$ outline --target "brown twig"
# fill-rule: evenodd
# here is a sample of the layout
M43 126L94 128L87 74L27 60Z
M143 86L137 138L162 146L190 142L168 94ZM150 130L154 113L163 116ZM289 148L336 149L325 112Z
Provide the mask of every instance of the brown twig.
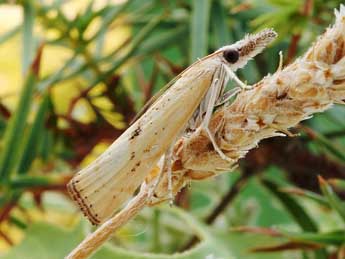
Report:
M313 8L314 2L313 0L305 0L302 13L303 16L310 16Z
M287 61L286 61L288 64L293 60L296 55L299 41L301 37L301 35L299 34L293 34L291 37L290 45L289 45L287 57Z
M17 200L18 199L12 199L12 200L2 207L1 211L0 212L0 222L2 222L7 219L12 209L16 206Z
M0 230L0 235L3 239L8 245L13 246L14 244L14 243L4 232Z

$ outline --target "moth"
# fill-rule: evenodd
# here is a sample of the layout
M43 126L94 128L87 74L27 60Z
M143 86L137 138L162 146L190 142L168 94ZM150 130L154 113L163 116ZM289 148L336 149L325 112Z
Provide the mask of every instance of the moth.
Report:
M165 87L165 91L148 104L140 117L93 162L74 176L67 186L69 193L79 206L90 222L97 225L114 215L117 211L133 194L160 159L164 156L164 163L169 173L169 162L171 158L171 149L177 138L191 130L201 127L205 130L215 149L223 159L227 159L226 155L219 148L208 128L208 124L214 108L223 103L239 91L240 87L225 93L225 88L229 79L233 79L243 89L249 88L233 74L237 69L241 68L252 58L261 52L278 35L271 29L266 29L256 34L248 35L243 39L231 45L224 46L213 53L198 60L182 72Z

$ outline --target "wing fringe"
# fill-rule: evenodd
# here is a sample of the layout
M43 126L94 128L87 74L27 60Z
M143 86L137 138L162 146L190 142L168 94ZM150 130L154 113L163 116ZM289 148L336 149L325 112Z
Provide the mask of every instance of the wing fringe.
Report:
M70 195L72 198L77 204L82 211L83 213L93 225L99 225L101 222L97 214L93 213L90 206L86 202L81 195L80 191L77 189L76 184L77 180L72 179L67 185L67 190Z

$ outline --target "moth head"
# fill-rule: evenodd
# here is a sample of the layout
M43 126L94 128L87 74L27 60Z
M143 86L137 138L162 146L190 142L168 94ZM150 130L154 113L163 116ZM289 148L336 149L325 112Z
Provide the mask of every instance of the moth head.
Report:
M221 48L217 51L223 63L225 63L233 71L243 67L249 60L258 54L270 43L277 37L277 33L271 29L266 29L256 34L246 35L245 38L231 45L225 46Z

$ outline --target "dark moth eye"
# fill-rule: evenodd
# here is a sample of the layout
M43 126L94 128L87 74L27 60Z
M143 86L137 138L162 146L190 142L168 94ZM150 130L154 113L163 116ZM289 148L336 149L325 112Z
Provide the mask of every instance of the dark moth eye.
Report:
M237 62L239 58L239 53L238 51L234 49L229 49L231 50L225 50L223 54L224 57L228 62L233 64Z

